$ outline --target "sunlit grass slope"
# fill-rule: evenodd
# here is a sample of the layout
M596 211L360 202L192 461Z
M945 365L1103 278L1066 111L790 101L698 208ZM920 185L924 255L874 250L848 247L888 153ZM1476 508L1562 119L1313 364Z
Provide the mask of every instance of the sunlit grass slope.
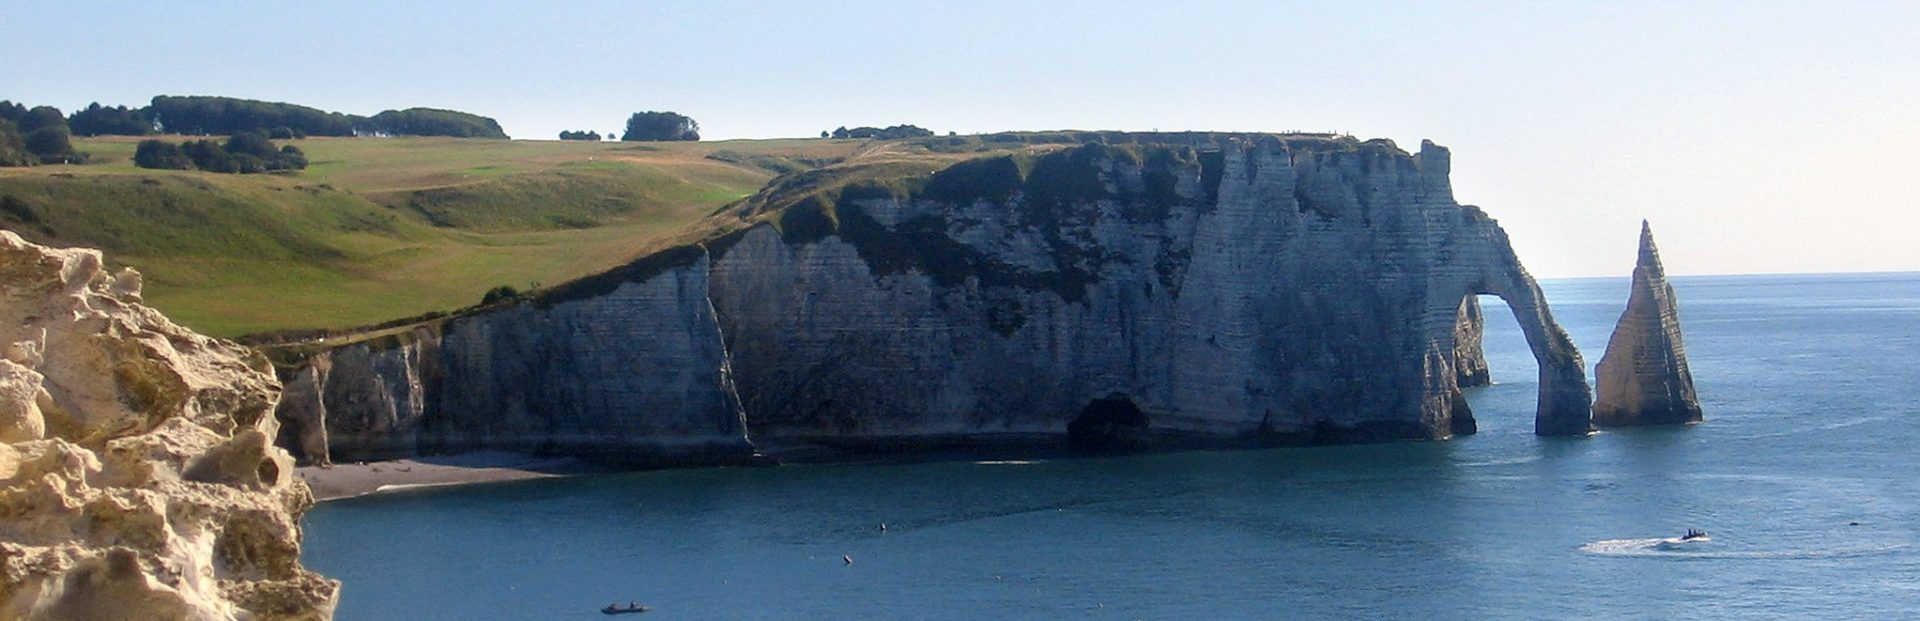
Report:
M76 139L76 148L93 155L92 165L0 169L0 225L37 242L102 248L114 265L132 265L145 275L147 300L183 323L212 334L230 336L284 329L348 327L472 305L491 287L549 285L602 271L652 250L717 208L756 191L776 174L839 162L868 147L861 141L779 140L688 143L598 143L420 138L312 138L291 142L307 152L311 167L294 175L238 175L138 169L131 164L134 138Z

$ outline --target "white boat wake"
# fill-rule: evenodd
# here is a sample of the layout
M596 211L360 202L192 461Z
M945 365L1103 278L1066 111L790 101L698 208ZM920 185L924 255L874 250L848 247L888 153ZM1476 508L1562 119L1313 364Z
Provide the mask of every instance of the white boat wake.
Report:
M1671 537L1663 538L1616 539L1590 542L1579 547L1581 552L1598 556L1652 558L1745 559L1811 559L1862 556L1884 553L1904 547L1899 545L1872 546L1843 548L1789 550L1745 550L1725 549L1713 544L1709 537L1687 538Z

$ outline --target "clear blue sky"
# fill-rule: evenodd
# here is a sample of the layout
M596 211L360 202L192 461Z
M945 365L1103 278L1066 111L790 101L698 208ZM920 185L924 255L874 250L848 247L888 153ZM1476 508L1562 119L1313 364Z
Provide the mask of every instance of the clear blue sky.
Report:
M284 101L361 114L414 106L448 107L493 116L516 138L549 138L562 129L616 130L633 110L670 109L696 117L709 139L808 136L839 125L912 123L943 132L1056 129L1335 130L1416 146L1425 137L1454 148L1456 195L1481 206L1507 226L1523 261L1540 276L1624 275L1631 270L1639 219L1651 218L1670 271L1682 274L1920 270L1920 2L1272 3L971 1L938 4L898 2L580 2L524 3L332 2L76 3L0 0L0 98L71 109L89 103L142 105L154 94L212 94Z

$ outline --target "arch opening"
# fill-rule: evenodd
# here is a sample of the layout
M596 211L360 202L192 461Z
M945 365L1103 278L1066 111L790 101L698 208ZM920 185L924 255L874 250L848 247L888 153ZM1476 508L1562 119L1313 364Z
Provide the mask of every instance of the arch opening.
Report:
M1544 436L1586 435L1591 432L1591 396L1582 359L1563 329L1554 321L1537 286L1528 281L1512 287L1478 286L1463 295L1455 309L1450 342L1454 345L1448 361L1452 372L1444 378L1449 399L1449 428L1453 434L1477 433L1479 425L1462 389L1491 386L1496 375L1514 373L1526 365L1520 358L1531 356L1537 376L1534 433ZM1488 321L1484 305L1489 297L1502 303L1511 311L1512 321Z

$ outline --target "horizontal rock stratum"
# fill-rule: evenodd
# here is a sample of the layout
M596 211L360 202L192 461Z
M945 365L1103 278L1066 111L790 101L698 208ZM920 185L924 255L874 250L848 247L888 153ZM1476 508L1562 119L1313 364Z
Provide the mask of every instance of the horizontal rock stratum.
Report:
M278 427L272 414L281 389L265 359L242 346L192 333L140 303L140 279L132 270L107 275L99 251L46 248L0 230L0 341L6 348L0 363L0 619L306 620L331 618L339 585L299 566L299 518L314 502L306 486L292 476L293 458L270 443Z
M1643 223L1627 309L1622 313L1596 370L1598 389L1594 410L1596 425L1608 427L1695 423L1704 420L1687 358L1678 317L1677 302L1672 286L1668 282L1649 224Z
M285 441L314 461L498 448L563 453L649 464L721 462L746 458L758 447L826 446L852 450L980 449L1038 442L1093 448L1260 445L1441 438L1474 429L1459 383L1482 381L1477 341L1477 294L1496 295L1512 309L1540 365L1537 434L1582 436L1591 428L1590 394L1580 357L1492 217L1453 198L1448 150L1428 142L1411 155L1387 141L1316 135L1108 134L1099 143L987 156L951 164L849 165L790 175L720 216L739 222L731 231L525 300L368 337L277 348L289 386Z

